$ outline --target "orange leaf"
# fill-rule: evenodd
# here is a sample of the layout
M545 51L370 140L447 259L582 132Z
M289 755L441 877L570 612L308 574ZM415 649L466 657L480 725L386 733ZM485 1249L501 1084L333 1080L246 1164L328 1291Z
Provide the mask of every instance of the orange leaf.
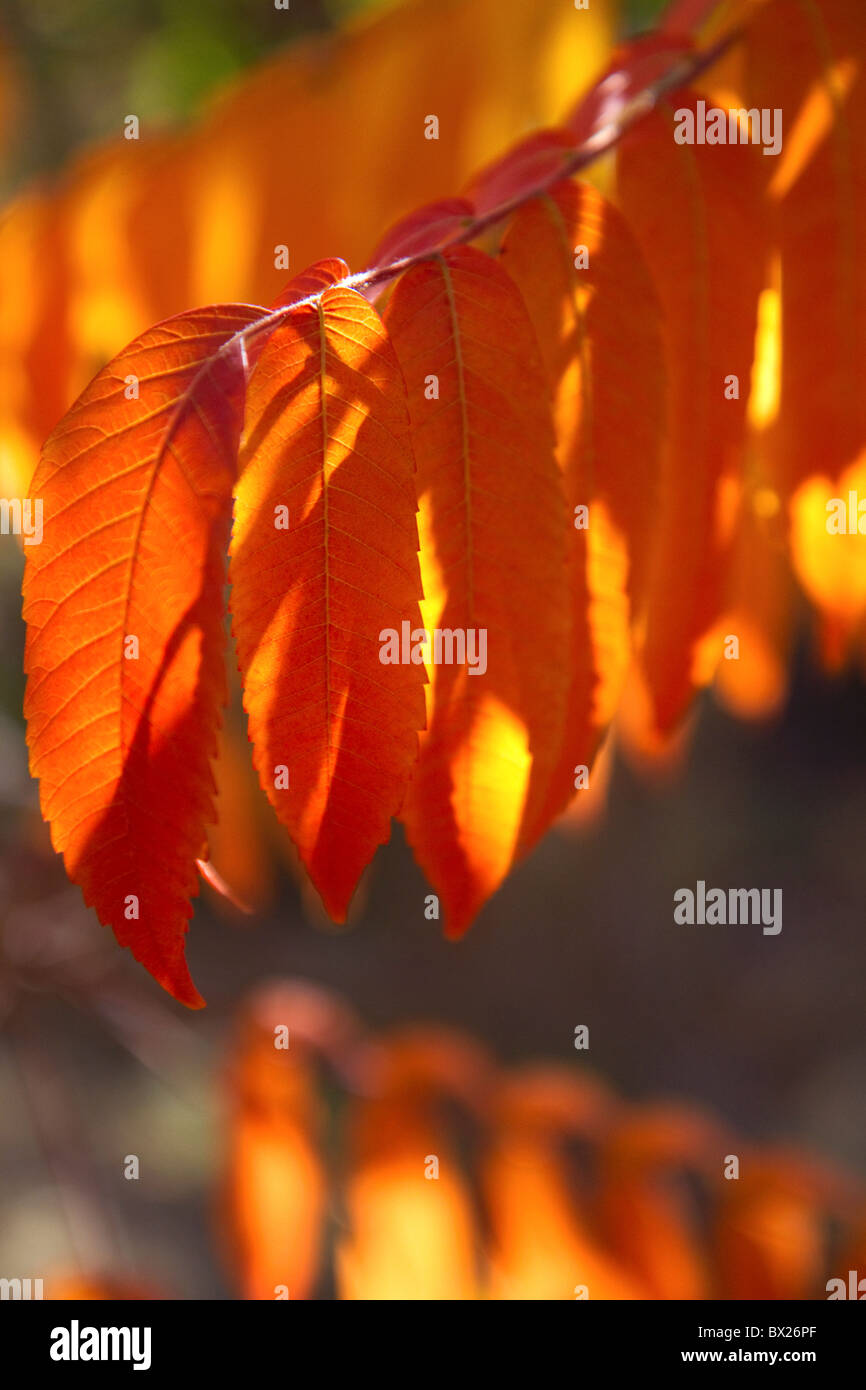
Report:
M656 545L643 664L659 730L666 734L683 714L693 689L691 677L694 647L720 613L728 544L716 531L718 496L729 478L740 475L759 292L763 284L765 244L755 164L759 152L742 145L677 144L672 109L695 109L695 97L682 91L628 133L619 147L618 177L620 205L652 273L663 309L668 370L668 439L656 525ZM731 378L737 377L739 395L734 399Z
M209 835L210 863L206 870L199 865L202 875L215 891L211 899L218 911L226 911L235 922L239 923L238 913L260 912L271 907L275 886L275 863L268 835L274 823L262 798L254 769L243 715L236 718L233 709L226 717L220 734L218 754L214 770L217 788L216 819Z
M558 0L461 0L444 6L436 0L408 0L398 5L372 5L329 35L311 35L266 59L208 102L205 115L191 130L165 138L149 127L139 142L118 138L75 162L46 202L50 235L12 271L14 292L6 292L6 229L0 224L0 366L16 380L8 415L0 398L0 438L13 433L30 474L43 438L90 376L142 327L195 304L233 300L268 304L286 275L275 268L275 248L285 246L298 267L336 247L354 264L374 245L382 229L420 203L463 184L475 169L528 128L553 122L572 93L590 80L601 65L616 19L609 6L595 5L579 16ZM30 194L9 208L11 238L29 247ZM424 139L428 112L439 117L441 139ZM286 150L291 150L292 177L286 177ZM45 427L30 431L34 414Z
M383 664L381 632L419 624L420 582L412 453L401 372L376 311L355 291L333 286L348 270L340 261L315 265L293 284L298 298L327 284L320 301L297 309L271 340L250 383L243 473L238 485L231 562L232 610L256 769L277 816L290 833L331 917L342 922L361 872L390 832L390 818L400 810L424 721L423 668L416 664Z
M566 711L570 612L563 574L567 522L551 427L548 388L529 316L514 284L495 262L478 250L462 247L408 272L397 284L385 318L406 378L418 471L425 628L462 634L468 662L432 665L426 733L404 813L409 838L421 866L445 902L448 933L459 935L502 881L518 854L522 826L535 823L558 753ZM454 659L454 647L443 638L440 655Z
M741 513L737 530L731 575L732 600L713 638L716 692L724 707L742 719L768 718L782 707L787 691L787 673L794 630L794 584L783 545L778 539L773 517L763 518L753 505ZM728 633L739 636L739 659L717 662L717 654ZM765 494L758 493L757 504L767 503Z
M202 1004L184 960L184 943L207 821L213 818L213 783L210 768L224 696L222 598L231 495L241 423L247 358L238 334L260 313L245 306L220 306L171 318L138 338L98 375L50 437L33 481L32 495L43 507L44 539L28 549L24 588L27 686L25 702L32 774L40 779L42 810L69 873L101 920L170 993L193 1008Z
M733 540L726 611L701 645L707 648L707 670L694 672L699 685L712 678L715 669L715 694L731 712L743 718L765 718L779 710L787 693L787 674L795 630L795 587L787 552L784 516L776 484L777 464L774 453L780 343L781 301L777 261L771 258L767 284L760 297L754 362L748 410L749 430L744 478L730 490L724 506ZM718 652L728 636L738 636L739 659L718 661Z
M248 73L220 99L188 143L189 171L185 201L192 203L194 302L224 296L269 303L276 289L274 247L288 246L294 268L336 248L354 266L375 245L381 230L419 205L461 186L474 171L527 129L555 121L572 93L596 76L616 21L608 6L596 4L580 16L557 0L460 0L443 6L435 0L409 0L396 6L372 5L334 33L299 42ZM425 124L432 113L439 121L439 138L425 138ZM291 149L291 178L286 175L286 151Z
M308 1038L295 1028L296 1016L302 1020L317 1010L318 1001L312 993L308 1005L302 991L276 989L259 991L243 1010L227 1073L228 1129L224 1171L218 1191L217 1212L218 1231L227 1263L243 1297L248 1300L307 1299L313 1294L323 1241L327 1199L326 1178L320 1154L323 1119L315 1061Z
M862 251L866 236L866 7L840 0L782 4L769 2L746 32L744 81L747 106L767 104L782 111L784 141L780 156L764 161L772 232L779 258L781 289L781 376L776 427L771 437L777 487L791 522L790 543L796 576L821 611L823 657L828 666L841 664L866 610L862 570L862 536L829 532L827 504L834 498L848 503L848 489L860 484L866 464L866 282Z
M851 635L866 612L866 535L859 530L858 501L866 495L866 455L865 451L862 460L831 479L824 476L820 468L796 490L790 502L790 536L797 576L806 593L821 611L825 662L831 669L842 664ZM833 529L829 529L828 518L833 518ZM839 517L840 502L844 513Z
M866 47L866 9L847 0L822 0L821 4L774 2L762 11L747 31L745 83L749 103L782 108L784 137L781 155L763 161L772 211L771 228L780 252L783 301L780 418L787 495L812 473L836 475L853 463L866 442L866 278L860 253L866 234L866 158L863 141L866 124L866 78L862 69Z
M570 709L548 809L559 812L573 793L577 766L590 764L600 733L613 714L631 651L631 627L644 602L651 517L657 491L662 425L663 363L659 307L644 262L619 212L589 185L567 182L521 209L510 224L502 249L502 262L521 291L537 334L553 397L558 459L570 516L568 560L573 611ZM589 507L588 529L577 525L576 508Z
M527 1068L500 1084L495 1096L493 1120L481 1167L481 1183L491 1228L488 1297L497 1300L635 1299L647 1296L647 1290L602 1247L593 1231L589 1198L580 1168L568 1146L570 1140L594 1141L606 1118L607 1098L592 1084L564 1070Z
M704 1172L718 1143L716 1125L695 1111L674 1105L648 1107L631 1113L609 1137L603 1149L598 1214L606 1240L626 1269L647 1287L650 1299L698 1299L711 1297L711 1272L703 1242L694 1190L694 1176Z
M349 1113L344 1200L347 1228L338 1241L335 1258L339 1298L344 1299L472 1300L478 1296L476 1263L479 1240L471 1186L463 1172L453 1119L455 1099L463 1100L462 1089L484 1075L484 1058L461 1038L432 1034L418 1039L409 1032L384 1044L375 1094L355 1102ZM456 1072L458 1096L454 1097L452 1071Z
M0 432L0 486L3 496L24 496L34 471L38 447L69 405L73 350L68 322L58 314L58 307L65 302L67 274L59 233L57 210L44 195L28 194L0 219Z
M804 1300L824 1296L822 1273L826 1255L825 1244L826 1213L821 1209L821 1192L815 1190L806 1173L798 1174L792 1166L767 1157L751 1158L738 1181L724 1182L720 1207L715 1220L720 1274L728 1298L758 1300Z

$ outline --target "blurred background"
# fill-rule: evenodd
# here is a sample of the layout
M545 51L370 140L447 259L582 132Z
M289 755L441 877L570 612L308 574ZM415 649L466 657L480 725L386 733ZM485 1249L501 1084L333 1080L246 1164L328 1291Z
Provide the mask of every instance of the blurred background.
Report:
M577 1076L598 1075L625 1103L677 1099L719 1119L751 1144L794 1144L866 1178L864 979L866 964L866 727L862 676L820 674L811 659L810 617L800 610L789 691L781 709L761 723L734 720L707 693L698 702L683 759L663 777L646 778L613 749L606 808L585 824L563 821L488 906L465 940L450 944L424 915L425 886L397 827L360 889L349 928L335 931L318 910L254 787L237 702L224 740L221 823L212 858L256 911L245 917L203 888L188 939L190 968L209 1008L191 1015L167 999L87 912L51 850L28 775L22 721L21 555L12 537L1 538L0 555L0 1275L109 1271L185 1298L235 1298L239 1282L216 1253L214 1194L227 1149L225 1065L242 1001L271 978L306 980L332 991L372 1032L427 1020L461 1029L507 1065L545 1058ZM233 206L217 179L237 156L228 132L247 116L268 159L276 142L297 221L285 233L300 269L304 235L316 240L311 255L356 254L413 201L412 189L389 191L377 166L367 206L361 208L351 149L347 179L331 201L304 176L314 161L279 118L314 88L354 83L353 46L386 51L378 4L293 0L287 13L262 0L0 0L0 191L4 199L59 197L58 216L68 216L76 192L74 159L93 141L110 151L126 114L137 113L168 179L190 121L203 119L219 134L221 102L237 100L203 165L215 178L196 193L216 212ZM540 39L531 83L511 108L495 68L470 93L458 152L436 154L471 169L523 131L552 118L600 67L609 40L649 25L662 6L654 0L602 6L590 51L564 65L554 27ZM190 281L120 293L80 332L70 309L64 345L43 339L45 353L64 350L63 394L158 313L238 291L240 243L218 243L204 228ZM784 930L772 938L751 927L680 927L672 922L673 893L702 879L713 886L763 886L783 889ZM149 191L129 194L126 256L145 256L154 223L183 260L186 212L166 198L158 176ZM342 135L369 120L374 94L359 84L338 123L319 132L338 170ZM4 492L25 469L29 439L10 430L4 437ZM21 416L35 437L61 414L48 384ZM259 90L275 83L273 127L257 111L255 89L232 86L263 61ZM110 208L102 187L77 229L82 258ZM65 253L39 223L39 256L49 279ZM506 80L514 38L487 25ZM441 43L461 60L458 30L446 26ZM126 1155L140 1157L141 1179L124 1179ZM297 69L279 65L298 40L304 45ZM260 240L272 246L277 228L265 211ZM575 1028L589 1028L589 1051L574 1051ZM441 194L459 187L443 165Z

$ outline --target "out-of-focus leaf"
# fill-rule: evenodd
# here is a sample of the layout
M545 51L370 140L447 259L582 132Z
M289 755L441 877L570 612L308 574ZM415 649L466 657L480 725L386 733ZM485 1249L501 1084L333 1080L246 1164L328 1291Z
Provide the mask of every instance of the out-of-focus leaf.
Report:
M494 1099L491 1130L482 1165L482 1186L491 1224L490 1269L487 1296L495 1300L542 1299L546 1300L601 1299L631 1299L645 1296L645 1290L606 1253L594 1235L579 1170L569 1162L567 1144L577 1139L596 1141L611 1105L601 1089L570 1075L538 1067L501 1083Z
M866 478L866 276L861 247L866 243L866 71L866 7L841 0L796 0L788 5L770 0L751 24L746 40L743 85L748 104L781 109L784 133L782 154L765 162L772 234L779 258L781 289L781 380L773 448L777 471L776 486L791 522L791 551L796 575L824 616L822 651L829 666L838 665L866 608L861 537L829 533L826 503L836 497L848 504L850 488L863 497Z
M317 1018L327 1020L315 1000L305 1001L303 992L275 991L254 996L240 1020L227 1075L228 1109L228 1139L217 1212L222 1243L233 1277L243 1297L250 1300L305 1299L313 1294L322 1245L326 1199L326 1179L320 1154L323 1118L315 1068L307 1037L295 1027L296 1016ZM336 1016L331 1026L341 1027Z
M464 1094L483 1077L483 1058L469 1043L428 1034L421 1045L413 1035L391 1040L383 1048L373 1096L357 1101L351 1111L345 1203L349 1230L339 1243L336 1259L339 1295L343 1299L471 1300L479 1296L478 1276L479 1238L470 1190L459 1163L456 1137L452 1134L443 1102Z
M684 1175L705 1169L717 1132L715 1126L698 1113L682 1108L657 1106L629 1116L606 1140L602 1154L602 1181L599 1196L599 1219L607 1244L625 1268L647 1288L650 1299L702 1299L712 1296L710 1261L701 1234L695 1202Z
M792 1164L750 1155L738 1180L725 1183L716 1232L720 1278L728 1298L751 1300L803 1300L823 1296L822 1275L826 1257L825 1213L822 1209L822 1196L806 1172L798 1173Z

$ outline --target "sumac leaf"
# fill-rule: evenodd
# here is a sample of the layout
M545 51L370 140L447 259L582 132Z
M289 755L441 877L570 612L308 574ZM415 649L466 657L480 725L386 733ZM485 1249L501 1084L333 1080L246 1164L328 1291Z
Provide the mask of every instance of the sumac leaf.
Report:
M39 779L42 810L69 873L101 920L171 994L192 1007L202 1004L184 960L185 934L215 792L211 771L225 689L222 593L248 357L239 333L262 314L245 306L220 306L181 315L145 332L99 373L48 440L30 490L43 509L43 543L28 547L24 584L26 699L31 772Z
M423 665L383 663L381 631L418 627L420 587L414 468L403 382L397 360L376 311L358 292L335 285L347 268L333 260L313 267L296 284L298 299L330 281L320 300L297 309L269 341L250 383L246 431L231 550L232 612L254 759L263 789L294 843L333 920L343 920L359 876L390 831L390 821L402 804L424 721Z

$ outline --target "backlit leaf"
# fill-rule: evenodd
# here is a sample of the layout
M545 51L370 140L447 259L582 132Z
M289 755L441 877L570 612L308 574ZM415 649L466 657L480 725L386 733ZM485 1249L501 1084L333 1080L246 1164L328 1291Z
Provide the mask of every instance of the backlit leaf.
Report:
M418 628L420 587L413 460L401 371L376 311L355 291L333 286L348 268L333 260L313 267L290 288L289 299L328 284L320 300L297 309L269 341L251 381L231 554L232 610L256 769L276 814L291 835L332 919L342 922L359 877L378 846L389 838L391 817L399 811L417 752L417 733L424 725L423 665L382 663L382 631Z
M461 665L445 661L430 666L427 730L403 815L409 838L420 864L445 904L448 932L459 936L504 877L518 854L523 829L536 823L558 755L566 712L570 614L564 574L567 523L550 418L549 392L531 323L517 289L500 266L480 251L462 246L407 273L397 284L385 318L405 376L418 473L425 625L427 630L463 634L467 661Z
M743 81L749 104L780 109L784 133L781 155L765 162L771 232L779 257L781 288L781 380L773 445L778 493L791 522L791 549L796 575L823 614L822 649L830 667L843 661L848 640L866 610L866 594L862 580L863 539L857 536L856 498L853 533L829 534L826 504L836 497L848 504L850 488L861 498L866 458L866 280L862 249L866 239L866 72L866 8L838 0L771 2L758 14L747 35Z
M144 333L98 375L47 441L31 490L43 507L44 540L28 548L24 587L27 687L25 702L32 774L39 779L42 810L70 876L115 935L174 997L194 1007L202 1004L184 961L184 939L208 822L214 818L211 766L224 694L222 592L236 454L241 428L247 356L237 336L258 314L247 307L224 306L178 316Z
M559 812L574 791L576 767L591 764L598 738L613 715L632 650L632 626L644 614L648 559L659 481L664 379L659 307L644 262L619 212L588 184L565 183L524 207L512 220L502 247L502 262L520 289L534 325L553 396L557 452L569 514L568 559L572 606L571 695L561 754L551 789L550 806ZM588 508L588 517L579 517L578 508Z
M472 1300L477 1297L477 1233L471 1187L461 1172L458 1148L444 1101L454 1101L450 1072L456 1071L465 1089L480 1065L476 1051L467 1041L433 1033L422 1041L409 1034L388 1041L382 1048L376 1095L355 1101L350 1112L347 1176L344 1196L347 1228L338 1243L335 1261L340 1299Z
M322 1229L326 1200L326 1177L319 1151L323 1126L323 1107L317 1091L316 1067L307 1039L294 1027L296 1015L308 1013L301 990L275 990L270 994L264 990L254 996L241 1017L227 1072L228 1138L217 1212L224 1251L243 1299L272 1301L280 1296L294 1300L309 1298L313 1293L322 1244Z
M619 203L653 276L662 307L668 379L668 425L658 512L654 519L654 555L649 594L648 620L642 662L652 701L654 723L667 734L684 712L691 694L694 648L720 613L729 540L717 528L720 490L740 477L759 294L763 286L766 245L755 165L761 154L741 144L676 143L674 111L696 110L696 98L680 91L629 132L617 151Z

